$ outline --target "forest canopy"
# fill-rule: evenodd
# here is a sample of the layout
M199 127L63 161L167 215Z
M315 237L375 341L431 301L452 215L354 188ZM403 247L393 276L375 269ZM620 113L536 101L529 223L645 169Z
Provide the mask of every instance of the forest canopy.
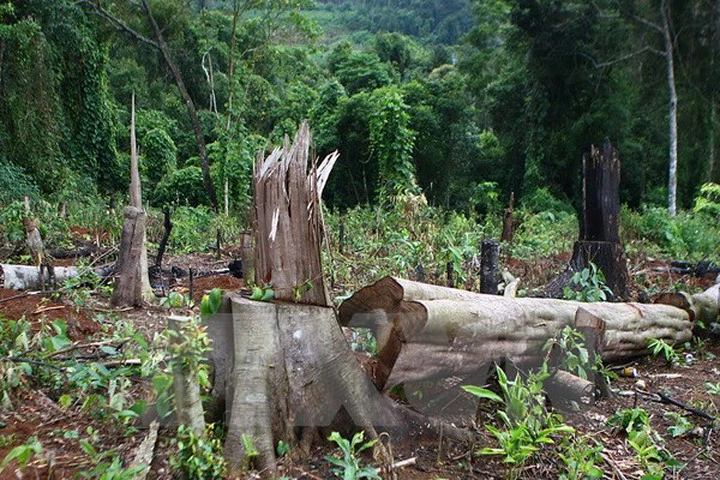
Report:
M341 156L325 193L330 207L343 208L380 201L387 194L422 191L431 204L480 214L497 210L513 191L524 205L552 202L565 208L579 205L582 156L589 146L610 138L620 151L623 168L621 200L631 206L668 206L669 171L673 161L673 110L676 117L677 204L690 208L702 184L720 181L716 144L720 40L720 9L711 0L681 1L435 0L362 0L290 1L268 0L118 1L14 0L0 3L0 203L26 196L56 201L78 198L118 198L127 188L130 96L135 92L141 169L150 205L217 205L207 189L211 185L231 211L247 209L252 162L257 152L293 134L301 120L310 119L318 157L338 149ZM195 104L196 122L186 106L188 97Z

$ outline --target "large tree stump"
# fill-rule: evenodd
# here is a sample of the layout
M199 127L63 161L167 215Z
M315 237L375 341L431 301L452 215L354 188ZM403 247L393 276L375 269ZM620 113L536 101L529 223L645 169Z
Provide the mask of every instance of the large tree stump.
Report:
M275 463L274 449L278 440L286 441L297 449L298 442L313 438L316 428L331 425L341 411L345 411L356 425L370 433L375 431L374 426L391 426L398 423L391 411L389 399L380 394L352 354L331 308L289 303L274 303L254 302L235 295L229 295L232 310L233 350L221 354L232 359L232 369L227 372L228 377L218 382L225 385L225 394L228 411L228 433L226 443L226 458L236 470L245 466L246 456L241 435L250 435L260 453L258 468L273 470ZM227 318L218 320L227 324Z
M620 240L619 227L620 197L620 161L618 152L612 145L609 139L605 139L602 149L592 145L590 151L583 156L583 201L580 217L580 232L578 241L574 245L573 254L568 270L555 280L544 287L544 296L555 297L562 297L564 287L568 285L573 273L588 267L591 261L604 273L607 286L612 290L615 299L629 299L629 276L627 268L627 260Z
M619 226L620 200L620 161L618 152L612 145L609 139L605 139L602 149L593 146L583 159L584 182L583 187L583 205L580 226L580 238L574 247L571 267L576 271L586 268L590 262L595 263L604 274L607 284L617 299L627 299L629 277L626 258L623 247L620 241Z
M231 312L231 320L222 317L211 321L209 332L214 341L212 357L216 360L214 397L226 397L228 425L225 453L234 474L248 466L248 453L244 449L243 435L250 435L259 453L256 466L271 474L275 466L275 446L280 439L292 445L301 444L295 451L307 450L317 434L317 427L330 425L342 409L371 438L379 437L374 426L395 424L389 401L378 392L353 355L330 307L325 289L320 254L321 223L320 210L321 193L338 153L331 154L318 167L313 162L308 173L309 127L303 123L292 145L286 144L266 158L258 157L254 175L257 235L255 270L258 283L272 285L277 303L253 302L234 295L226 296Z

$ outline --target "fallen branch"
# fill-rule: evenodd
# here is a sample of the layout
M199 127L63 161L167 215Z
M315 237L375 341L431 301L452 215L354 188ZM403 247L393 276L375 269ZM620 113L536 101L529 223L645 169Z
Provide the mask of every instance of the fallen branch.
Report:
M87 343L76 343L72 345L56 351L51 354L50 357L55 357L62 354L81 349L98 347L110 345L117 344L114 348L117 349L121 348L128 340L126 339L121 341L113 340L100 341Z
M36 291L28 292L16 295L2 299L0 299L0 304L3 303L24 298L31 296L38 295L48 295L62 292L59 290L49 290L47 291Z
M412 457L405 460L400 461L396 462L389 466L388 470L393 470L416 464L417 458L418 457Z
M44 312L56 310L63 309L67 306L64 305L59 305L61 306L52 306L40 307L34 311L33 310L32 315L37 315Z
M26 363L34 365L43 366L49 367L58 370L62 370L62 367L45 362L33 360L22 357L0 357L0 361L6 361L16 363Z
M659 392L655 394L660 400L654 400L659 403L660 403L673 405L684 410L689 412L695 415L713 422L717 420L717 418L703 411L697 409L693 407L688 406L674 399L663 393Z

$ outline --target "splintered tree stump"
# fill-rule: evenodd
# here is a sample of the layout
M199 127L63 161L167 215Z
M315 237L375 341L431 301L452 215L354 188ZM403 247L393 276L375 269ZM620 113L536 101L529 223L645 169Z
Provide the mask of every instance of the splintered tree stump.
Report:
M256 225L256 279L260 285L271 284L275 294L275 302L255 302L233 295L226 295L231 317L221 315L210 321L209 334L214 341L212 357L215 361L215 401L224 397L228 424L225 452L233 476L237 475L252 461L267 475L272 475L276 466L275 446L280 439L292 446L297 453L309 450L313 439L318 438L318 427L330 426L341 411L372 439L379 439L375 426L397 424L391 402L380 394L353 355L329 303L325 288L320 254L321 222L321 194L337 156L333 153L318 165L308 159L311 141L308 124L303 123L292 145L287 142L267 157L259 156L254 173ZM244 435L249 436L257 450L256 460L245 449ZM382 451L383 447L377 443L375 449Z

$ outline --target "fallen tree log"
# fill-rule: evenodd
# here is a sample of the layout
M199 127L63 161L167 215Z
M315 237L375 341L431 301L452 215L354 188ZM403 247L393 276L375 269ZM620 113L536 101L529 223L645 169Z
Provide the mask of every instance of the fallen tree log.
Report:
M589 380L581 378L566 371L562 370L558 370L554 375L548 378L545 382L545 389L551 399L557 399L561 398L566 402L573 401L587 405L594 403L595 399L595 384Z
M4 275L4 288L19 290L30 290L40 288L40 271L38 266L6 264L0 264L2 270ZM73 266L67 267L59 267L54 267L56 280L57 284L61 284L70 278L79 276L81 273L78 268ZM96 274L101 278L106 278L112 274L112 270L105 267L94 268Z
M370 328L377 335L379 364L375 383L381 390L405 382L453 376L475 375L483 365L504 359L517 363L538 362L542 359L542 346L567 325L574 325L577 310L581 307L604 322L604 329L597 340L597 349L603 360L608 361L630 358L648 353L648 339L657 338L675 344L691 340L693 321L686 310L667 305L630 303L586 303L553 299L500 297L429 285L386 276L374 284L360 290L339 307L339 319L342 326ZM717 299L713 310L710 292L696 297L707 302L695 320L717 314Z

